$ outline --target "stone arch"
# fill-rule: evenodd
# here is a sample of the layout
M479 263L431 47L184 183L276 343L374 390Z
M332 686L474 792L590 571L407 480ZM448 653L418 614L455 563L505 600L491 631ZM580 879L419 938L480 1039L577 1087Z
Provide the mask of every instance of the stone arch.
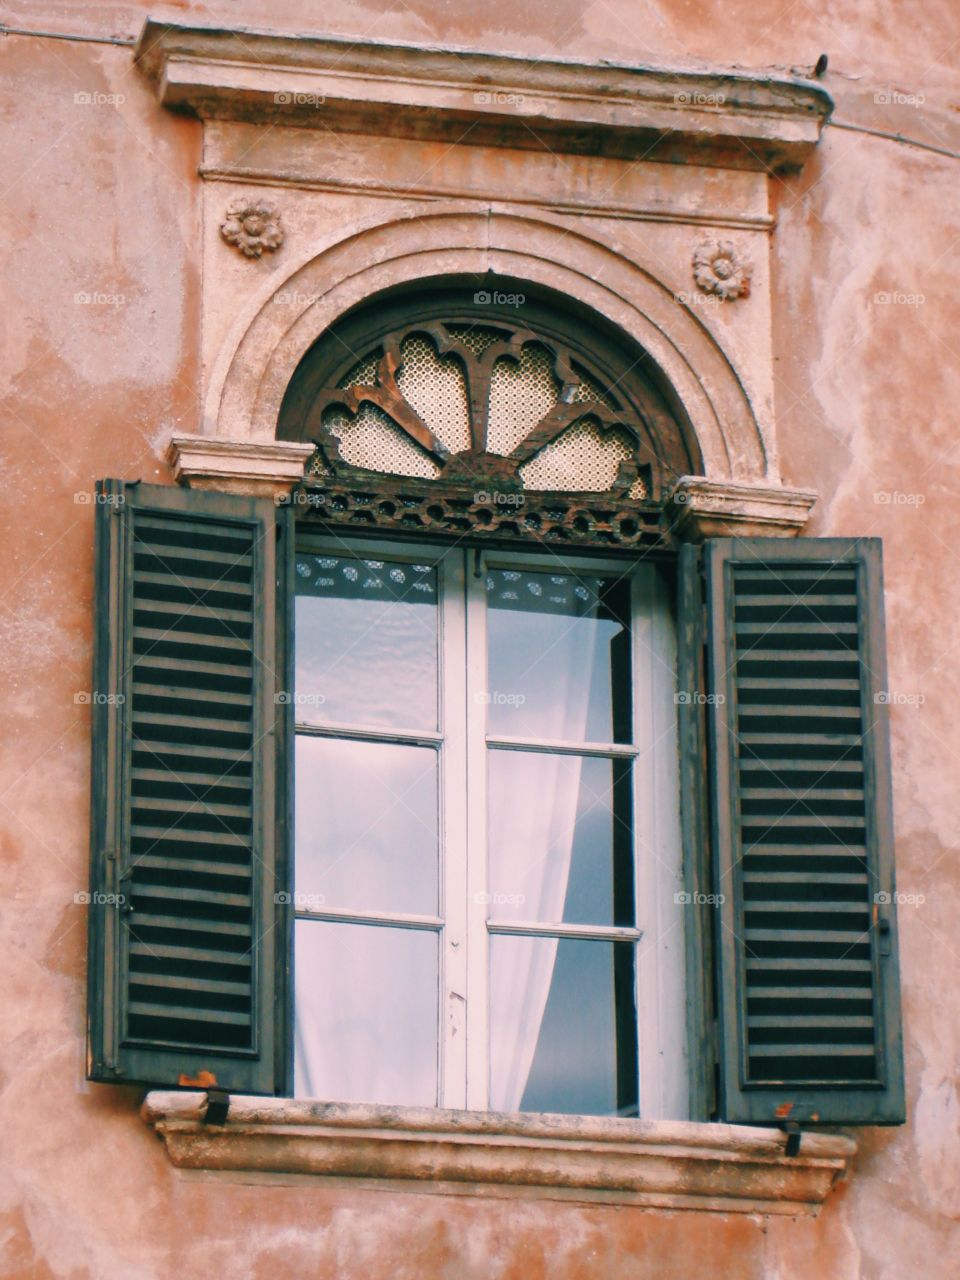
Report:
M284 392L304 354L336 319L377 292L431 277L494 274L525 281L570 298L604 318L647 352L676 396L696 436L705 475L710 480L779 483L774 441L743 380L715 336L648 264L629 258L547 214L528 215L444 204L428 214L419 212L353 226L346 235L317 247L278 284L273 282L236 321L212 371L204 403L203 434L232 440L273 441Z

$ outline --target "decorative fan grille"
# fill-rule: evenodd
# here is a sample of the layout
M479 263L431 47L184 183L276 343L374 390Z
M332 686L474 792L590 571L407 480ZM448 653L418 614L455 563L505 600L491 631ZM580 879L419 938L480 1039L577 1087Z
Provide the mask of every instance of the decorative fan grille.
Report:
M611 493L634 499L653 497L655 469L648 423L610 387L584 369L569 348L534 331L504 324L470 325L433 321L392 332L353 366L337 387L324 389L312 404L305 434L316 441L319 450L310 471L315 475L340 475L347 469L517 491Z

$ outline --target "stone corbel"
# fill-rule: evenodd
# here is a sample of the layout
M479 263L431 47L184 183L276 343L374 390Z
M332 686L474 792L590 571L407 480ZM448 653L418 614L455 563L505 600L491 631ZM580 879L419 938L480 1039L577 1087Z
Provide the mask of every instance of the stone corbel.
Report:
M784 487L709 480L703 477L685 476L677 482L666 503L665 518L677 537L685 541L699 542L709 537L794 537L802 530L817 499L816 492Z
M306 463L315 451L314 444L279 441L233 441L198 435L182 435L171 438L167 454L176 481L186 487L277 498L288 495L294 486L302 480Z

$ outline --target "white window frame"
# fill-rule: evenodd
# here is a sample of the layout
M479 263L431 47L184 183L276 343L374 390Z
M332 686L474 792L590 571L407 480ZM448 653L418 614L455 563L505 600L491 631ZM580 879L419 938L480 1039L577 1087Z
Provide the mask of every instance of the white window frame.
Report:
M475 549L401 541L304 534L297 538L298 553L431 564L437 572L438 731L379 730L357 725L306 726L298 720L297 729L326 737L434 747L438 753L439 915L423 916L296 907L296 919L430 930L438 936L438 981L437 1106L483 1112L489 1108L489 938L493 933L635 942L640 1117L646 1119L685 1119L688 1115L688 1080L685 1024L683 912L676 897L682 889L676 711L676 638L667 585L651 561L632 559ZM632 798L636 927L518 923L487 925L486 755L490 747L634 759ZM632 744L565 743L487 735L484 704L476 695L487 692L486 570L492 568L589 575L631 576L631 666L633 699Z

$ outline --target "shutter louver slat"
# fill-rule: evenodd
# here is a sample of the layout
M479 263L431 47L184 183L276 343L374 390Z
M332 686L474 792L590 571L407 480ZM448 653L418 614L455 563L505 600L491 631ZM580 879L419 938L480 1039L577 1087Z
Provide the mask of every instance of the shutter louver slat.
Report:
M715 818L718 887L726 896L721 956L724 1112L732 1120L816 1119L852 1122L897 1122L902 1107L895 973L878 945L876 894L890 886L886 745L873 694L882 687L882 653L871 608L879 586L878 548L865 543L833 541L717 540L710 550L708 587L712 606L711 671L716 701L711 719L718 772Z
M168 825L178 837L201 845L211 836L230 837L240 866L250 872L252 859L253 778L247 777L240 805L226 806L202 800L177 801L156 796L152 779L132 774L130 786L131 837L136 852L129 871L132 908L129 927L132 938L155 917L183 914L191 919L194 944L216 952L219 934L203 926L230 923L253 928L250 896L197 888L198 870L179 859L178 885L157 883L167 843L163 837ZM174 636L186 629L215 636L226 630L245 642L252 636L251 606L255 528L248 527L226 539L198 534L191 550L171 545L155 520L135 521L133 525L133 617L151 612ZM232 735L236 746L251 746L254 648L249 643L235 693L215 693L191 681L189 664L181 654L181 678L176 686L154 684L152 670L135 654L130 685L133 742L146 741L160 754L179 740L179 734L164 735L162 727L190 720L195 740L213 745ZM130 995L128 1031L137 1039L208 1046L253 1049L252 989L217 1006L201 988L186 989L176 974L165 975L152 968L149 983L141 983L137 956L128 957ZM246 607L236 608L237 587L246 594ZM171 781L178 780L176 771L166 766Z
M112 803L123 905L111 921L101 960L117 967L103 984L113 997L103 1016L103 1053L94 1045L93 1077L170 1085L208 1070L224 1088L259 1093L279 1091L286 1073L286 1046L277 1042L275 1023L287 923L277 904L276 821L281 804L273 750L276 690L282 677L285 647L278 643L277 626L286 606L277 607L276 510L265 500L128 486L117 517L103 529L123 599L122 624L127 636L109 636L114 685L124 694L116 725L121 781Z

